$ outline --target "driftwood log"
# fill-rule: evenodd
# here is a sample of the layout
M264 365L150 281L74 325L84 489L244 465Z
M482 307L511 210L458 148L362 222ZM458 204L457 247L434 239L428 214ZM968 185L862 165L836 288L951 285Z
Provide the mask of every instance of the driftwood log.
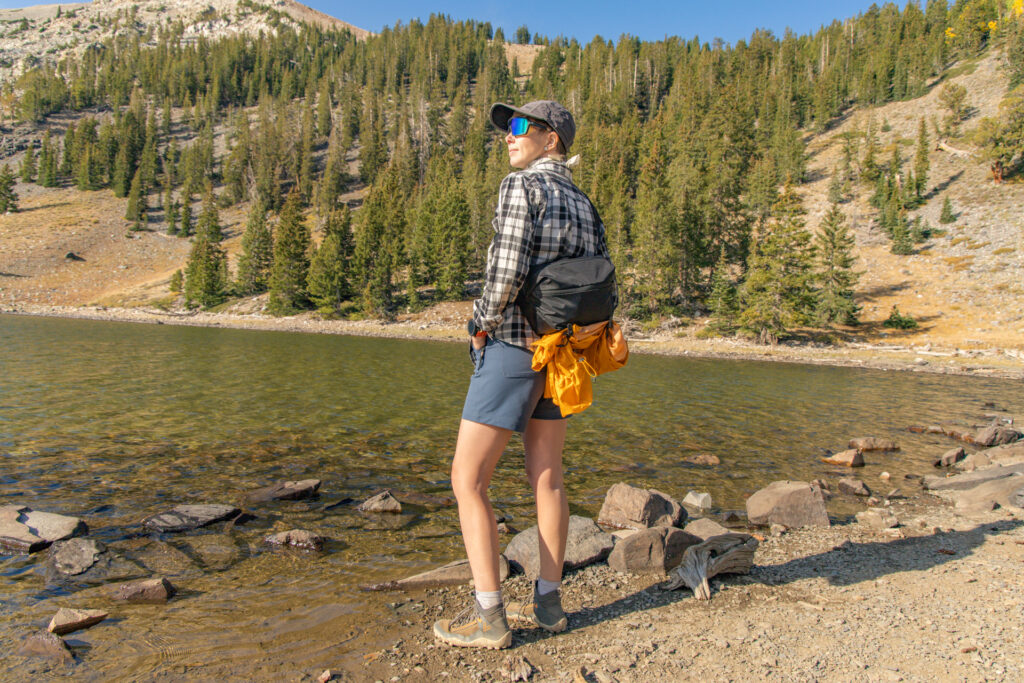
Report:
M955 148L941 140L936 144L940 149L958 158L969 158L972 156L971 152Z
M670 574L670 580L660 587L665 590L675 590L685 585L691 589L698 600L709 600L711 596L709 579L719 574L747 574L752 567L754 554L758 546L758 542L752 535L739 533L730 533L711 537L699 544L687 548L680 563Z

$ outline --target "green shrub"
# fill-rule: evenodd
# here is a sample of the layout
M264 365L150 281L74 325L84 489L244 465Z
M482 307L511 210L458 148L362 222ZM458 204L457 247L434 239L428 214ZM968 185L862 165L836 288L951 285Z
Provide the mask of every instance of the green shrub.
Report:
M897 307L894 304L888 318L883 322L883 326L887 328L898 329L917 329L918 323L912 317L900 314Z

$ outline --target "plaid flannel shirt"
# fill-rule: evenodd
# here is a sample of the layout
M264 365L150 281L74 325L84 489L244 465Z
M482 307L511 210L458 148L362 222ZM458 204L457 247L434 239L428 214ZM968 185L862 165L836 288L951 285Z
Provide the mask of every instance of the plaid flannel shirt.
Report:
M541 157L525 169L511 173L503 180L492 226L496 233L488 249L484 286L481 297L474 302L473 319L479 329L487 331L493 338L527 349L539 338L520 311L515 300L530 268L563 258L597 255L608 255L603 224L587 196L573 184L571 172L564 162Z

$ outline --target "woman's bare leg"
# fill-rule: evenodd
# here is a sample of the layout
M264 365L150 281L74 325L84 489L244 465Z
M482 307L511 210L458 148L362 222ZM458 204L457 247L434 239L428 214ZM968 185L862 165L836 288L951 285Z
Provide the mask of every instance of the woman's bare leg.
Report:
M569 522L569 509L564 487L561 458L567 429L567 420L547 420L531 419L524 434L524 445L526 456L526 472L536 500L540 550L540 578L548 581L557 582L561 580Z
M458 503L458 510L463 538L475 585L477 591L496 591L500 589L499 554L496 522L487 492L495 468L513 431L462 419L460 426L451 473L452 487Z

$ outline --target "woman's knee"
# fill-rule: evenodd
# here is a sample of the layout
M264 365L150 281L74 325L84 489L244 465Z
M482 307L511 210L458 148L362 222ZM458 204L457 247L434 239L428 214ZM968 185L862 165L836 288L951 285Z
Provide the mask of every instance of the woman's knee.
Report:
M454 463L451 472L451 482L453 492L458 500L462 500L472 497L479 497L484 495L488 485L484 473L480 469Z
M563 478L561 468L548 465L543 465L531 464L528 459L526 468L527 478L532 489L537 494L548 492L557 492L563 490L564 486Z

